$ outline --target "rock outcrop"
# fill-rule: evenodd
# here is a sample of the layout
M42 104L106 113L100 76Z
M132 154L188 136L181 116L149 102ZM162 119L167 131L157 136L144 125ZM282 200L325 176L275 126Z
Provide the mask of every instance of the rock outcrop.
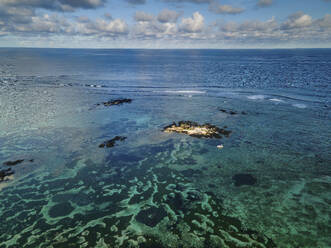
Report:
M177 125L174 121L174 123L168 126L164 127L163 132L171 133L174 132L179 133L186 134L193 137L202 138L222 138L222 135L228 138L231 133L231 131L206 123L206 124L201 125L195 122L187 121L180 121Z

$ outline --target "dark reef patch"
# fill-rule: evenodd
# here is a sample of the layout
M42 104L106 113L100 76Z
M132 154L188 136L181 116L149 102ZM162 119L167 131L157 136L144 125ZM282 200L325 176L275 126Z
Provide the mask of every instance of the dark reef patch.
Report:
M100 147L98 148L103 148L105 147L110 148L115 146L117 140L118 141L123 141L127 138L126 137L120 136L115 136L113 139L106 141L98 146Z
M232 110L220 109L219 110L219 111L224 113L232 115L236 115L240 113L237 112ZM247 115L248 114L244 111L241 111L242 116L243 115Z
M3 163L3 165L8 166L14 166L22 163L26 160L24 159L17 159L19 160L11 161L7 161ZM30 159L29 161L28 159L28 162L33 163L34 161L34 159Z
M105 102L102 103L103 105L107 107L115 105L121 105L125 103L131 103L132 101L132 99L114 99L116 100L112 100ZM101 105L100 103L97 104L98 106Z
M54 205L49 211L49 216L53 218L55 218L68 215L69 214L74 210L74 207L68 202L65 202Z
M145 242L140 244L139 247L140 248L165 248L165 247L160 240L152 236L147 236L146 234L145 238L146 240Z
M4 181L4 179L5 181L7 177L14 174L14 171L11 170L11 168L6 169L0 170L0 182Z
M257 180L253 175L249 174L237 174L232 177L232 178L235 182L235 186L250 185L255 185L257 182Z
M14 166L23 162L24 162L24 159L17 159L19 160L11 161L7 161L3 163L4 165L9 166Z
M187 211L187 207L185 201L185 199L181 193L177 192L175 192L175 193L167 195L167 198L165 202L174 210L178 212L179 211L185 212Z
M188 158L177 159L177 163L181 165L191 165L189 166L197 164L197 162L194 158L190 157L186 157Z
M186 177L195 177L200 175L203 173L199 170L189 169L185 169L187 170L180 171L181 174Z
M151 207L149 208L141 211L137 214L136 219L137 221L142 223L148 226L153 227L157 225L167 214L165 210L161 207L157 208L158 207Z

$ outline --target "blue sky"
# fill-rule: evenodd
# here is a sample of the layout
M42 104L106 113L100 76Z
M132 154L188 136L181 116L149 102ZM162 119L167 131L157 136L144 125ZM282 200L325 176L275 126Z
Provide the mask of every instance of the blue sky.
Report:
M0 46L39 47L110 48L278 48L331 47L331 0L222 0L0 0Z

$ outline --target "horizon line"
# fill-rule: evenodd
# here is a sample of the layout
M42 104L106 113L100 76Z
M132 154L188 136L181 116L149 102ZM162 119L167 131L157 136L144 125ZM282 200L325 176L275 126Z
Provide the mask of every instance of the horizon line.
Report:
M331 49L331 47L295 47L297 48L290 47L278 48L280 47L270 48L138 48L140 47L134 48L130 47L126 48L107 48L95 47L97 48L84 47L78 48L80 47L20 47L16 46L8 47L7 46L1 47L0 45L0 49L70 49L75 50L73 49L98 50L293 50L318 49Z

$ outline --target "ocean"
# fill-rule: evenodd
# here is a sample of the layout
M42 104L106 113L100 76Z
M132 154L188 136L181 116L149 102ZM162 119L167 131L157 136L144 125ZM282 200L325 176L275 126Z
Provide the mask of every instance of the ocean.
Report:
M331 49L253 50L162 50L56 49L0 48L0 247L164 247L175 248L208 247L331 247L330 235L331 225ZM222 130L224 135L217 137L202 137L173 132L164 132L164 128L180 121L194 125L210 124Z

